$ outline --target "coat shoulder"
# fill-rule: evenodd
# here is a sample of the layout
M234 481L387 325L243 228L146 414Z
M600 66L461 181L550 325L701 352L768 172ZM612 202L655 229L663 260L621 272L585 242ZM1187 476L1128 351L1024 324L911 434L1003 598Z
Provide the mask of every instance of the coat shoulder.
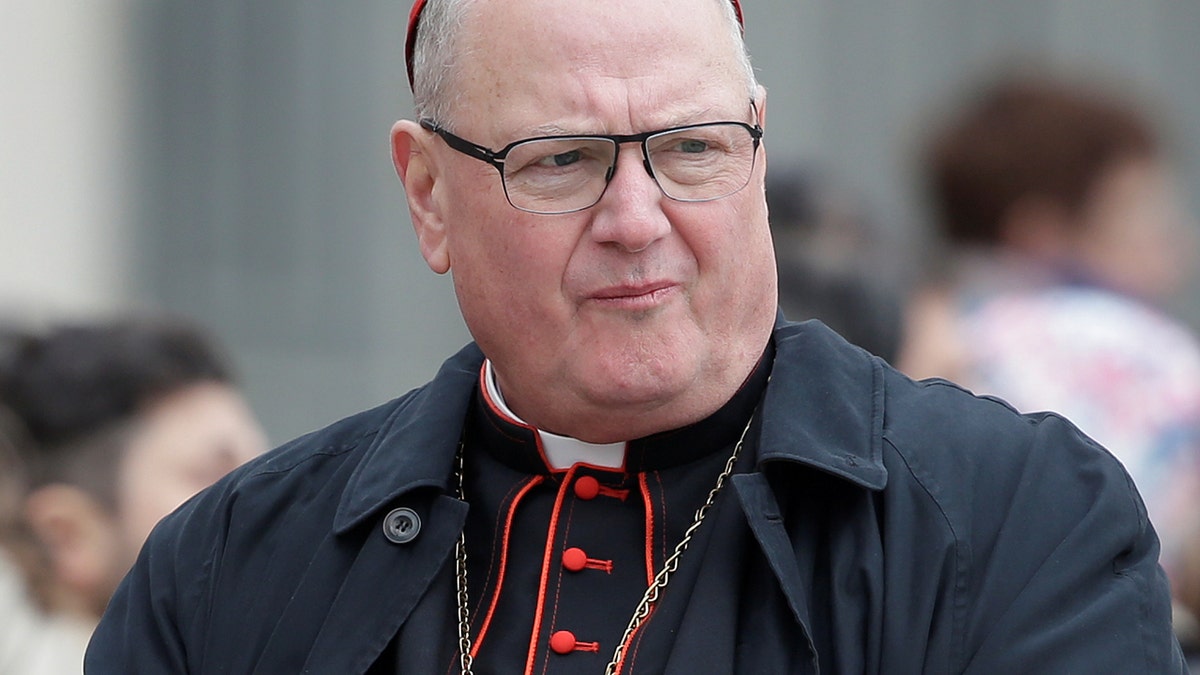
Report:
M906 472L922 482L934 497L959 503L966 511L983 496L999 489L1014 492L1037 482L1057 487L1048 496L1052 504L1076 500L1089 501L1101 492L1109 493L1107 498L1123 499L1141 517L1145 514L1129 476L1116 458L1060 414L1047 411L1022 413L1000 398L976 395L949 381L937 379L915 381L890 368L885 369L884 445ZM1102 475L1103 482L1088 478Z
M1119 672L1177 672L1178 652L1170 630L1170 604L1164 575L1157 563L1159 544L1137 490L1121 463L1062 416L1048 412L1022 414L999 399L976 396L951 383L938 380L915 382L891 371L884 429L884 454L889 476L886 502L902 515L906 507L922 502L925 513L934 512L953 543L949 550L955 572L957 656L970 672L1066 672L1082 663L1094 664L1093 673L1119 662ZM1018 656L1024 647L1038 644L1050 626L1061 626L1062 638L1035 661Z

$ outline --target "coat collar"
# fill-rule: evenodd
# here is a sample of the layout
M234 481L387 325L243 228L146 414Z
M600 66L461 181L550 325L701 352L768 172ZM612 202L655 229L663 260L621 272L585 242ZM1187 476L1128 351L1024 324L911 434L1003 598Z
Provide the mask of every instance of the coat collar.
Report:
M884 488L888 476L882 461L883 367L877 359L850 345L818 321L789 324L779 318L774 333L776 356L761 415L758 466L764 470L775 461L802 463L875 490ZM471 343L445 362L432 382L398 400L368 447L341 498L334 523L335 532L343 533L407 492L425 487L448 491L453 462L467 410L476 387L484 355Z
M484 355L472 342L445 362L432 381L398 400L366 450L364 457L350 478L340 501L334 523L334 531L341 534L366 519L374 512L403 495L418 488L431 487L443 492L449 490L453 463L470 400L474 393Z
M843 478L872 490L881 490L887 483L887 473L882 457L883 432L884 366L880 360L847 342L817 320L792 325L779 319L775 328L776 359L763 407L758 456L760 471L776 460L801 463Z

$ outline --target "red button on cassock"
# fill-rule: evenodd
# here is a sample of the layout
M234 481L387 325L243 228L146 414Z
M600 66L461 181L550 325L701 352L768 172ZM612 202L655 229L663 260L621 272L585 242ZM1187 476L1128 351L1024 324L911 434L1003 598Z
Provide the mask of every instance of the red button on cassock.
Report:
M600 485L597 479L591 476L582 476L574 483L574 491L577 497L584 500L590 500L595 498L599 493L600 489Z
M573 547L564 551L562 562L563 566L568 570L574 572L578 572L584 569L587 563L587 555L581 548Z
M575 650L576 643L576 639L573 633L565 630L561 630L552 634L550 638L550 646L553 651L559 654L568 654Z

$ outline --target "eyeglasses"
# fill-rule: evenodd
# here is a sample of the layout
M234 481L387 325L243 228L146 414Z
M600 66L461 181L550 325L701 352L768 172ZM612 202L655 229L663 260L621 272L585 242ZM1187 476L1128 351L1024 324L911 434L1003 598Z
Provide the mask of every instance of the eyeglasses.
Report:
M584 210L599 202L614 175L620 144L640 143L643 156L643 165L665 196L680 202L700 202L716 200L738 192L749 183L763 131L761 126L732 121L711 122L627 135L547 136L519 140L495 151L457 136L429 119L421 119L421 126L437 134L454 150L494 166L500 173L507 200L516 209L537 214L563 214Z

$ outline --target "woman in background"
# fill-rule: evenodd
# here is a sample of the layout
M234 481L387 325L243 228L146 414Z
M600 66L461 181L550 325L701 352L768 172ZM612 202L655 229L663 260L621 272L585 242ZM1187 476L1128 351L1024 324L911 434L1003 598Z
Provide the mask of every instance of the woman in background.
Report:
M1200 350L1191 332L1164 312L1161 304L1184 284L1192 260L1192 224L1178 194L1168 157L1154 128L1137 109L1097 90L1041 78L1011 77L995 83L933 133L923 158L923 172L945 248L934 266L939 275L910 303L899 367L914 377L945 376L979 393L997 395L1023 411L1054 410L1068 417L1125 463L1142 493L1163 545L1162 561L1175 589L1177 628L1184 643L1197 644L1193 617L1200 608L1200 576L1194 542L1200 540Z

